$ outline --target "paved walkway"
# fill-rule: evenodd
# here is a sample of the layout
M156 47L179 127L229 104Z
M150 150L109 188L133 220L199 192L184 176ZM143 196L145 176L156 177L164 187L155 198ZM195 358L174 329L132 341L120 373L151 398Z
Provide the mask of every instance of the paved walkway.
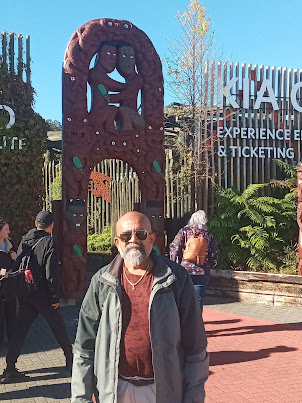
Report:
M302 403L302 397L302 308L294 308L270 307L257 304L253 305L244 303L216 304L207 304L204 310L204 318L208 339L208 350L210 354L210 368L211 374L206 385L206 403L290 403Z
M288 308L264 306L260 304L224 303L208 299L204 311L204 317L209 343L211 374L206 385L206 403L262 403L266 402L283 403L302 403L302 308ZM44 320L38 319L29 333L23 353L18 362L18 368L29 375L28 381L16 384L0 385L0 401L4 403L63 402L70 402L70 379L64 368L64 357ZM71 338L74 339L78 315L79 305L72 307L62 308ZM4 367L4 357L6 345L0 352L0 373Z
M70 402L70 378L68 373L65 369L65 358L46 322L42 318L38 318L32 327L26 339L23 353L20 357L17 364L18 369L25 372L30 377L24 382L14 384L0 385L0 403L37 403L54 402L61 403ZM68 307L62 309L70 337L74 341L77 324L79 305ZM0 372L1 374L5 366L5 362L4 355L8 346L4 346L0 352Z

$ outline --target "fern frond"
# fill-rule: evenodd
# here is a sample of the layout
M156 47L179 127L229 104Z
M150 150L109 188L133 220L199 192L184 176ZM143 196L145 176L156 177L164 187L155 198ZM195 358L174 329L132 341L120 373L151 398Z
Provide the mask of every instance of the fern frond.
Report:
M256 223L262 225L263 223L263 216L257 212L258 211L247 209L243 209L245 210L241 210L238 214L239 219L240 217L245 216L249 218L253 223Z
M269 185L270 184L267 183L263 184L251 184L246 188L242 194L242 195L245 199L245 200L249 198L251 196L255 194L258 190L263 188Z
M275 159L274 162L284 170L284 172L292 178L296 178L297 176L297 172L296 168L292 166L281 160L277 159Z

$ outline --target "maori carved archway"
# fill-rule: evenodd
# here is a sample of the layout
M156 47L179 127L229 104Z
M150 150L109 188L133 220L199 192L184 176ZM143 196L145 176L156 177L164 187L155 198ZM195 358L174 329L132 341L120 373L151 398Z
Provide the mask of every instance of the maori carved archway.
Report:
M163 226L164 180L164 166L165 156L164 152L163 79L160 59L146 34L128 21L109 19L98 19L86 23L75 32L68 44L64 58L63 69L63 209L62 241L63 291L65 297L72 298L82 296L86 290L86 246L87 242L86 223L86 204L90 174L95 165L105 159L119 159L129 163L138 174L142 198L139 210L149 217L157 234L157 246L162 252L164 244ZM116 69L126 82L115 81L107 75ZM88 111L87 104L87 82L91 86L92 106ZM138 113L138 95L141 91L141 112ZM96 55L94 67L90 68L91 59Z

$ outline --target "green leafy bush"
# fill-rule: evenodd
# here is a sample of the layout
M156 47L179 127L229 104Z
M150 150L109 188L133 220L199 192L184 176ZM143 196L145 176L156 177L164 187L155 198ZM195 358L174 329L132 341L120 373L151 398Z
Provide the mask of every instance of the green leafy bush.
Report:
M59 169L51 185L51 190L52 200L62 200L62 171L63 170Z
M102 232L101 234L93 233L95 234L88 235L87 242L87 250L90 251L97 251L110 252L111 248L111 228L109 227L105 227Z
M291 274L297 274L298 272L299 256L298 249L298 245L296 242L295 244L291 244L285 247L282 255L280 255L279 259L281 263L280 272L280 273Z
M214 217L209 221L209 228L219 246L220 252L218 267L257 271L279 272L284 265L282 259L292 241L298 237L298 227L296 221L297 200L293 192L287 194L282 198L276 198L268 196L259 196L257 191L271 184L252 184L242 193L233 188L225 189L215 184L218 208Z

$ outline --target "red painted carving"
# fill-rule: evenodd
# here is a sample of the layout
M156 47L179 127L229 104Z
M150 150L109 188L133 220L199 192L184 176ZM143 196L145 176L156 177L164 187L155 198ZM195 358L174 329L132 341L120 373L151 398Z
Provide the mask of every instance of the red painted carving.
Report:
M90 174L95 165L105 159L120 159L128 163L138 174L142 199L140 211L146 214L148 202L156 202L160 220L164 220L160 205L163 206L165 185L164 178L165 157L164 148L163 80L161 62L150 40L146 34L128 21L107 19L98 19L86 23L75 32L69 42L65 53L63 67L63 206L70 199L87 199ZM73 251L73 245L78 245L85 257L86 246L86 225L82 226L80 231L71 232L64 212L63 233L63 286L65 297L79 297L83 295L83 277L86 271L85 265ZM92 94L92 106L90 111L87 107L87 82L90 86ZM115 68L123 78L121 82L112 79L108 76ZM163 252L163 237L158 236L157 247ZM141 93L141 113L138 112L139 93ZM96 55L94 67L90 68L91 60ZM70 279L75 267L77 275ZM152 162L157 161L156 170Z
M102 173L92 171L90 177L92 183L90 183L89 189L93 194L93 195L97 197L101 197L109 203L111 202L111 197L110 188L111 178L107 176Z

